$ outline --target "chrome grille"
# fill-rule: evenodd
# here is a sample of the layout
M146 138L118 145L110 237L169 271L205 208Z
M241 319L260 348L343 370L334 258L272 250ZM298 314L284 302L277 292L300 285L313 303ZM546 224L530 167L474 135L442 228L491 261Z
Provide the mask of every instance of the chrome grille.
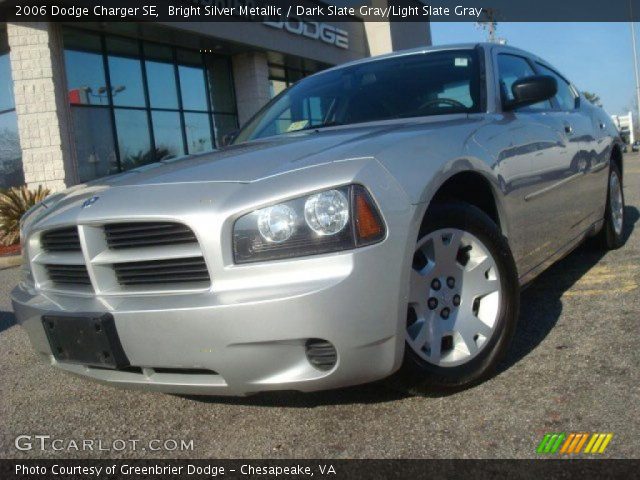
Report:
M85 265L63 265L47 264L45 266L49 279L56 285L91 285L89 274Z
M197 240L192 230L185 225L171 222L130 222L124 223L108 224L104 226L107 244L112 249L119 249L181 244L188 243L196 243Z
M112 265L119 283L128 286L143 285L210 282L210 279L204 258L199 257L175 259L120 263Z
M52 252L81 252L81 246L77 227L73 226L74 227L68 227L56 229L45 232L41 235L40 242L41 246L45 251Z

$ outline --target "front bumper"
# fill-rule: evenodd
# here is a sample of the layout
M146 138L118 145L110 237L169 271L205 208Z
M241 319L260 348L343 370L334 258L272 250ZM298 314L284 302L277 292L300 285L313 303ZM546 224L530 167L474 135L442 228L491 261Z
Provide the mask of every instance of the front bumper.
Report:
M308 277L304 281L294 278L295 284L267 285L221 293L131 297L78 297L34 291L22 284L11 293L17 320L27 332L34 347L51 364L66 371L117 386L183 394L244 395L262 391L279 390L313 391L340 387L373 381L389 375L399 366L404 341L398 335L399 301L402 279L399 261L394 269L383 252L389 247L385 243L360 250L295 261L296 268ZM139 371L108 370L55 361L40 318L46 314L60 314L109 312L113 315L122 346L132 366L140 367ZM330 371L319 371L308 362L305 351L305 341L311 338L326 339L336 347L338 358L336 366ZM208 370L212 373L189 373L192 369Z
M130 294L116 290L86 294L58 291L21 284L11 294L17 320L25 328L36 351L57 368L113 385L183 394L242 395L271 390L315 391L363 383L383 378L399 367L403 356L409 264L417 232L416 209L388 173L371 159L358 159L315 168L299 170L250 184L216 183L164 184L125 186L99 192L100 202L88 209L79 208L83 197L69 199L53 213L34 221L30 231L64 225L93 225L109 221L164 220L183 222L195 232L210 272L212 285L209 289L187 292L168 291ZM338 253L235 266L229 245L234 217L280 199L272 192L281 192L282 198L294 198L306 192L356 182L368 185L380 207L387 226L387 237L376 245ZM133 370L115 371L55 361L41 321L42 315L63 313L112 314L121 344ZM308 339L320 339L331 342L337 351L337 363L329 372L316 369L307 359L305 345Z

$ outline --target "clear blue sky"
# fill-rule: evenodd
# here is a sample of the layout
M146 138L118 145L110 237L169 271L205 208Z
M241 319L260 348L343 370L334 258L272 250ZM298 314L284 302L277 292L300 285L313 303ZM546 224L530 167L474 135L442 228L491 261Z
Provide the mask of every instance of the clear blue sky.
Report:
M599 95L606 111L611 114L625 113L635 105L635 84L630 27L630 23L498 23L497 35L506 39L508 44L531 52L548 61L573 82L579 89L593 92ZM432 41L434 45L452 43L485 41L487 34L473 23L431 22ZM640 25L636 24L636 36L640 38Z

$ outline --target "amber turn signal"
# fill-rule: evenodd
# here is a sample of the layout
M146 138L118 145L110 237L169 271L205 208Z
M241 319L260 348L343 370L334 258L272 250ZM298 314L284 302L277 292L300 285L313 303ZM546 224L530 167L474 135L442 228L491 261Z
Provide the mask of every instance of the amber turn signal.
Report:
M379 241L384 237L385 233L384 225L379 213L366 189L361 186L354 186L353 193L356 241L358 246L368 245Z

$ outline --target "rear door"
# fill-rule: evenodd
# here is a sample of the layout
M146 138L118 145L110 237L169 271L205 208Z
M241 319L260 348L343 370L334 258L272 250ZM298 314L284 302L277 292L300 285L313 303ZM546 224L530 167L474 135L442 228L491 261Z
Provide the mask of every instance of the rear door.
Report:
M559 188L566 190L567 200L572 202L572 206L579 214L572 224L570 234L574 236L580 235L595 220L596 212L601 210L602 202L600 192L602 190L599 172L602 172L606 160L602 154L602 149L598 145L598 134L595 130L594 120L587 105L581 105L581 100L576 88L572 86L568 80L547 64L537 61L535 66L538 73L554 77L558 85L558 92L554 100L555 108L553 115L558 117L562 122L565 132L568 152L571 157L570 169Z

